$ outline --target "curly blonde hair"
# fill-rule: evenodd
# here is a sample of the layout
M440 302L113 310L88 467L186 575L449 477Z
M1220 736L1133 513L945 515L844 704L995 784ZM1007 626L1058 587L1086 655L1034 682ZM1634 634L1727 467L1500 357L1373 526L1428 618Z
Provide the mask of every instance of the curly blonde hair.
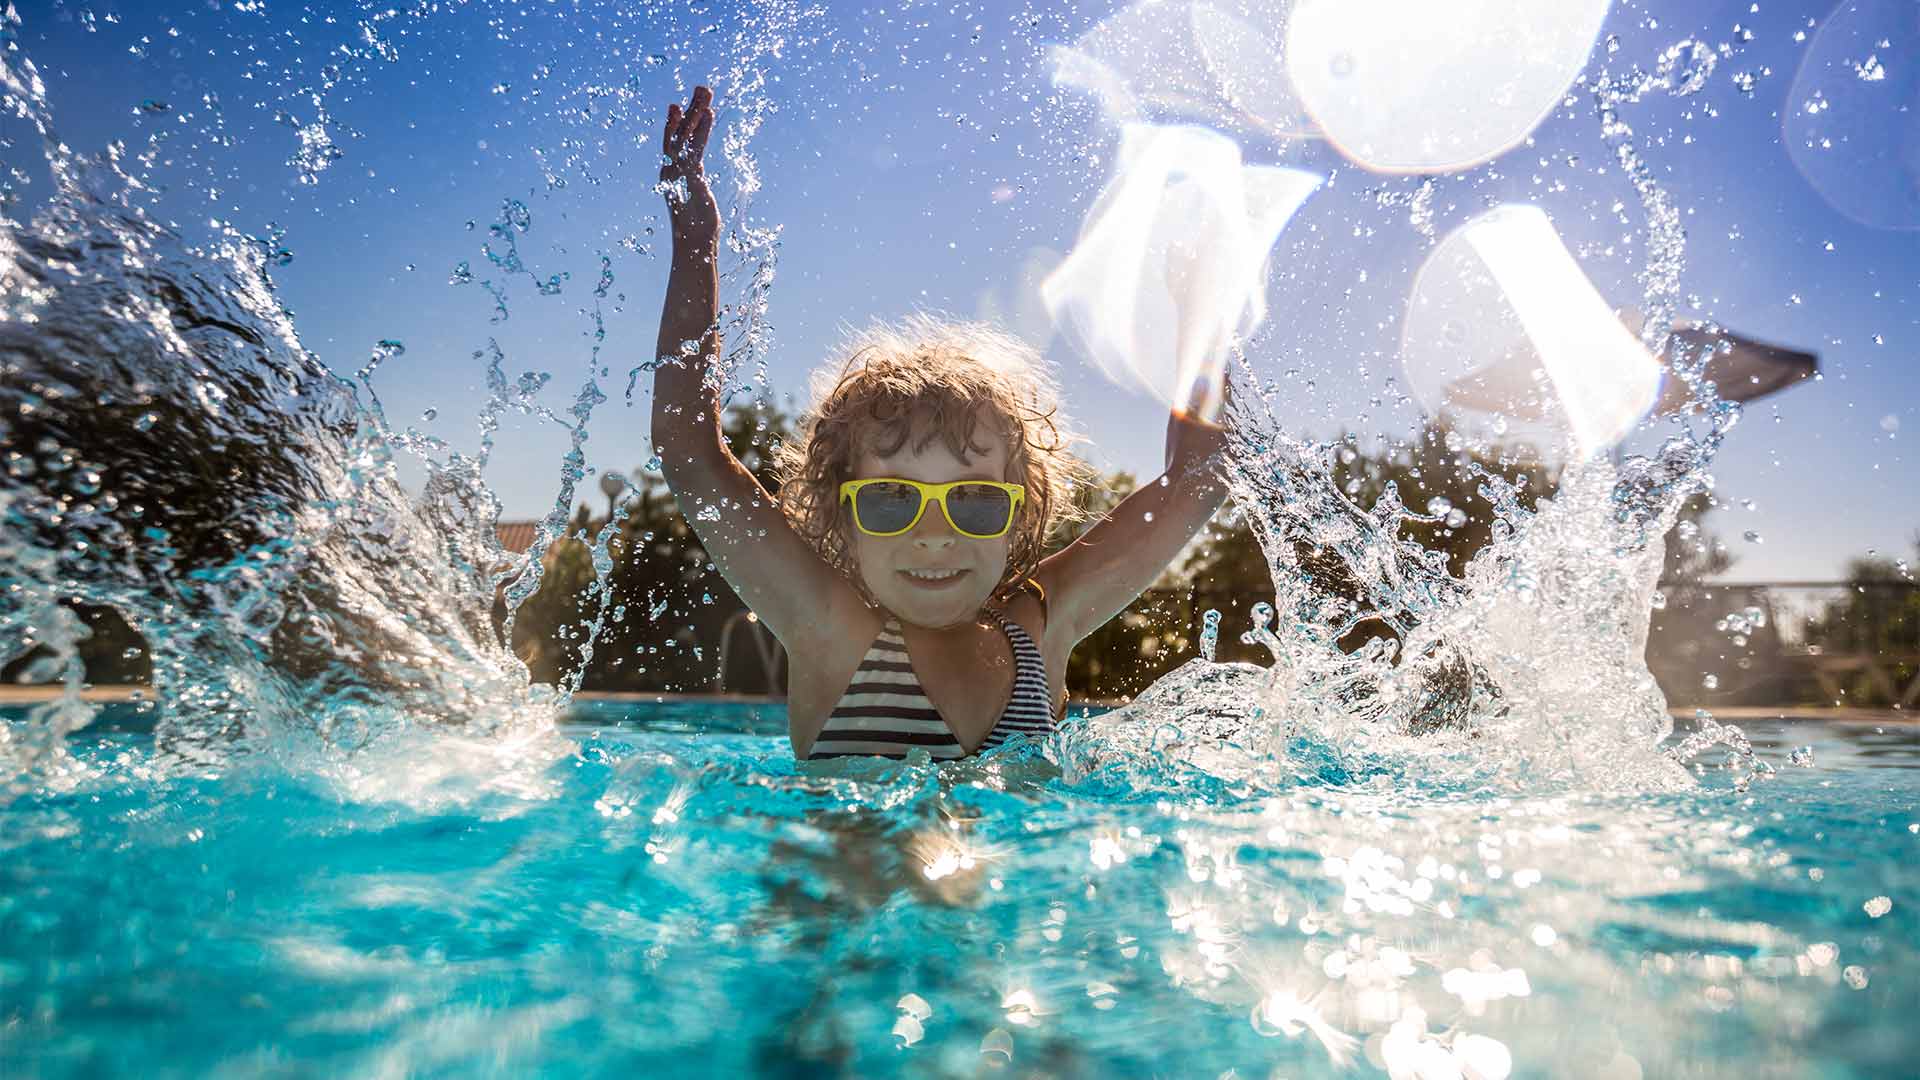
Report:
M962 460L990 449L981 438L1004 437L1010 446L1006 481L1024 484L1028 497L1012 532L1007 568L994 593L1001 596L1031 575L1044 553L1048 536L1057 525L1079 515L1073 487L1090 479L1093 471L1069 449L1075 438L1059 405L1059 391L1037 349L991 325L917 314L896 325L878 323L852 336L838 351L846 360L817 369L812 379L812 405L799 420L795 437L781 446L776 459L779 504L797 530L830 563L860 586L847 518L839 499L839 485L853 477L856 460L865 448L887 457L911 442L917 452L939 441Z

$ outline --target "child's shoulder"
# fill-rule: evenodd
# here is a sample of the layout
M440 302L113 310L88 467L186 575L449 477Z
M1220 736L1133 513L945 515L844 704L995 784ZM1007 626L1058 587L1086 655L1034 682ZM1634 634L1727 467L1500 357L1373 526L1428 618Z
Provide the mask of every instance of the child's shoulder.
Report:
M998 609L1004 618L1020 627L1035 643L1044 643L1049 614L1047 590L1037 581L1029 577L1019 585L1018 589L1005 599Z

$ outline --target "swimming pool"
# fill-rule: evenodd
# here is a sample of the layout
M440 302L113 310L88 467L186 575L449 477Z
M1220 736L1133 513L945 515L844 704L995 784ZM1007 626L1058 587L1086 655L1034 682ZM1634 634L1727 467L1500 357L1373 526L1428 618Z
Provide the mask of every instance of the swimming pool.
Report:
M1920 726L1754 721L1743 728L1776 772L1739 794L1709 769L1695 792L1649 795L1453 786L1406 760L1339 761L1297 739L1289 776L1257 783L1168 758L1099 768L1068 782L1038 747L953 766L796 765L786 752L777 705L583 703L556 737L507 752L444 736L390 762L389 799L350 797L338 779L241 761L199 776L166 766L137 714L116 708L70 741L83 770L0 811L0 1075L458 1075L1259 1076L1365 1076L1911 1076L1920 868Z

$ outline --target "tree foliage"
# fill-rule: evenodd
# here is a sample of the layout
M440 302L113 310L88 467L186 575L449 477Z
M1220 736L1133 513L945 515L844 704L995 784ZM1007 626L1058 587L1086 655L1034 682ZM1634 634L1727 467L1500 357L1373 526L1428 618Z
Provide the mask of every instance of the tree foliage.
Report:
M638 468L613 524L581 503L565 534L544 553L541 584L511 618L512 646L538 682L564 682L579 674L582 689L699 693L719 686L746 694L784 691L784 671L766 669L758 642L775 649L767 632L746 617L744 605L718 573L660 474ZM1126 699L1198 654L1203 616L1212 607L1225 615L1216 656L1264 663L1265 653L1240 641L1252 604L1274 597L1267 557L1238 509L1229 505L1152 589L1078 646L1065 678L1076 698ZM1349 437L1335 457L1334 483L1359 507L1371 507L1392 487L1404 504L1432 519L1409 523L1405 534L1443 556L1454 575L1492 541L1494 514L1483 483L1489 473L1509 480L1528 509L1552 491L1557 477L1522 454L1486 456L1465 451L1444 427L1430 427L1408 443L1365 450ZM722 416L722 432L732 452L771 491L778 491L772 467L776 446L792 434L792 415L764 399L729 407ZM1667 578L1692 581L1727 569L1726 547L1699 525L1712 502L1698 495L1667 539ZM96 638L82 646L95 680L143 681L145 661L138 636L109 612L93 612ZM1119 471L1073 491L1080 515L1050 536L1050 551L1064 547L1136 489L1135 477ZM1340 561L1302 542L1293 553L1298 567L1330 594L1359 595ZM1897 633L1911 634L1920 614L1857 610L1863 599L1827 613L1822 630L1890 616ZM1656 618L1656 638L1666 623L1673 641L1700 636L1681 603ZM1376 623L1363 623L1341 644L1352 649L1380 631ZM595 586L595 546L609 567L606 588ZM1856 573L1889 577L1891 565L1861 563ZM1671 652L1684 669L1702 661ZM501 603L495 619L504 634L507 614ZM723 672L722 635L732 638Z
M1877 554L1850 559L1847 571L1848 589L1808 622L1807 642L1831 651L1920 653L1920 592L1911 566L1920 560L1920 537L1916 537L1914 563Z
M610 536L606 518L593 519L583 503L566 538L552 546L540 590L523 605L514 621L514 647L539 681L557 681L584 666L584 689L697 693L712 688L721 674L719 641L726 624L745 607L715 568L659 473L639 468L632 475L623 518ZM778 490L772 462L777 443L791 434L791 417L768 399L730 407L722 416L722 434L734 454L771 493ZM728 674L727 687L751 692L775 692L755 663ZM611 560L610 587L602 594L591 590L594 544L604 544ZM596 620L602 623L589 659L584 650ZM739 643L764 630L750 626L734 632ZM742 649L743 661L756 650Z

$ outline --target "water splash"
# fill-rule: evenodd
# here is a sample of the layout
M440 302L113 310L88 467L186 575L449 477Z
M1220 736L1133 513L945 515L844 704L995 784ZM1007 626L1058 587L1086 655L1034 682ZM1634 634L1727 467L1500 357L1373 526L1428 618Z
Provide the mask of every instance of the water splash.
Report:
M76 645L87 632L70 605L112 607L150 642L157 739L182 766L222 770L263 755L302 775L324 775L355 797L430 799L457 789L469 765L468 790L542 790L541 769L560 746L553 723L585 675L585 660L555 687L533 686L510 648L514 612L542 584L546 552L566 535L601 380L612 261L601 255L585 377L564 413L540 403L551 374L507 375L505 351L492 339L473 356L487 371L477 454L461 453L431 434L392 426L375 387L379 372L406 359L400 341L380 340L351 382L337 378L302 344L267 271L292 259L277 228L258 240L217 222L214 241L196 245L142 206L153 193L117 144L95 158L75 153L54 134L39 72L14 43L19 20L7 9L8 46L0 70L7 111L31 124L55 179L53 194L32 222L0 221L0 351L9 377L0 393L8 460L0 550L20 572L0 606L0 658L40 651L26 677L65 682L70 693L0 732L1 796L68 768L63 736L91 721ZM759 183L749 140L773 106L764 71L806 13L794 4L759 4L727 46L723 92L735 118L722 147L732 175L727 370L762 371L777 230L752 219L748 204ZM508 554L494 535L501 504L484 479L503 415L528 415L568 430L554 501L529 552ZM569 274L534 270L521 250L535 216L525 201L507 198L481 249L496 322L509 318L512 280L525 275L543 296L561 293ZM627 490L613 520L588 542L593 576L581 635L588 659L615 606L611 544L636 492ZM312 182L337 159L324 93L316 92L301 181ZM359 23L361 58L396 59L381 27L393 12ZM397 479L401 456L425 469L422 493L411 497ZM325 91L352 80L352 60L321 72ZM548 168L586 169L580 154ZM453 283L477 279L462 261Z
M111 153L93 159L69 151L53 132L41 84L30 60L11 51L0 60L8 110L29 120L41 137L58 189L33 222L0 225L0 278L7 282L0 320L0 414L12 456L0 542L16 575L0 613L0 655L17 656L39 644L71 685L77 680L76 631L65 602L116 608L150 643L159 716L155 735L177 760L218 768L255 753L340 763L391 736L451 725L480 740L548 729L552 708L492 634L489 591L478 589L474 568L499 561L485 490L451 471L431 490L424 514L398 482L376 397L363 399L304 348L273 291L262 246L231 231L198 248L133 204L140 187ZM49 707L1 749L9 782L32 766L59 767L62 735L90 719L92 709L72 697ZM364 373L400 350L384 345ZM437 532L427 520L465 527Z
M1692 737L1663 750L1673 725L1643 657L1665 534L1687 498L1711 485L1710 462L1740 413L1703 375L1711 344L1669 337L1685 257L1680 215L1639 156L1627 111L1652 89L1691 94L1712 70L1712 57L1687 43L1667 51L1656 71L1600 72L1589 80L1602 137L1639 198L1646 232L1642 303L1650 313L1638 344L1594 298L1592 306L1630 359L1636 389L1580 440L1553 496L1528 509L1509 479L1462 456L1460 464L1492 507L1495 539L1455 577L1441 556L1406 538L1409 524L1450 522L1456 508L1435 503L1424 516L1405 506L1391 484L1372 506L1361 506L1333 484L1335 460L1344 445L1289 435L1271 399L1252 394L1236 403L1226 478L1272 569L1278 618L1270 630L1261 604L1247 639L1272 654L1270 667L1219 663L1206 653L1097 725L1102 736L1063 738L1054 753L1069 779L1087 783L1120 770L1128 782L1155 786L1167 776L1260 788L1314 775L1346 785L1390 773L1401 784L1426 776L1505 790L1567 784L1636 790L1685 788L1708 750L1726 746L1737 788L1764 774L1737 731L1705 719ZM1660 355L1688 393L1689 424L1652 454L1625 456L1618 465L1598 454L1635 424L1651 403L1658 376L1647 357ZM1249 367L1244 382L1262 385Z
M4 655L50 647L35 674L79 682L70 600L117 608L152 642L164 742L179 759L218 769L253 752L315 756L379 789L367 750L439 735L485 752L543 735L585 667L552 688L533 688L492 623L496 594L510 612L542 584L544 552L567 534L602 380L598 302L606 297L612 268L602 255L588 368L564 415L539 403L550 374L509 375L498 343L477 352L490 390L473 456L388 424L372 382L379 364L404 362L397 343L380 343L356 387L333 377L301 344L266 275L285 246L232 235L198 248L132 205L141 187L115 152L81 159L52 136L37 75L24 56L10 56L3 70L10 109L40 130L60 192L31 224L6 223L7 306L0 351L18 377L0 390L10 448L4 543L23 574L0 619ZM1453 508L1408 509L1392 488L1365 508L1332 484L1335 445L1287 434L1271 403L1255 394L1237 403L1228 472L1235 498L1254 526L1280 588L1245 639L1270 654L1268 666L1196 661L1105 722L1068 730L1044 750L1072 780L1211 790L1444 774L1495 787L1525 784L1684 785L1689 755L1657 751L1671 725L1639 658L1662 533L1685 496L1701 489L1717 442L1737 417L1699 378L1702 358L1679 351L1670 362L1693 389L1705 432L1678 435L1655 456L1574 463L1555 498L1527 511L1508 480L1482 469L1474 474L1500 522L1502 539L1458 575L1404 534L1409 524L1446 522ZM774 108L766 71L805 13L769 4L734 38L720 96L731 120L721 147L731 176L723 381L732 389L761 381L779 231L750 212L760 181L750 139ZM1683 254L1677 214L1638 157L1623 110L1665 76L1636 73L1592 81L1601 128L1647 213L1648 352L1659 354L1675 300ZM531 414L569 432L553 501L530 552L509 557L492 536L500 505L483 480L502 416ZM518 246L534 222L526 204L506 199L483 249L499 316L508 311L507 283L524 273L547 293L567 279L529 270ZM58 768L61 738L91 714L71 697L6 735L9 770ZM628 488L589 546L593 578L577 637L589 649L616 607L610 546L634 496ZM395 478L397 453L426 465L424 497L412 501ZM102 341L109 356L166 358L136 372L96 357Z

